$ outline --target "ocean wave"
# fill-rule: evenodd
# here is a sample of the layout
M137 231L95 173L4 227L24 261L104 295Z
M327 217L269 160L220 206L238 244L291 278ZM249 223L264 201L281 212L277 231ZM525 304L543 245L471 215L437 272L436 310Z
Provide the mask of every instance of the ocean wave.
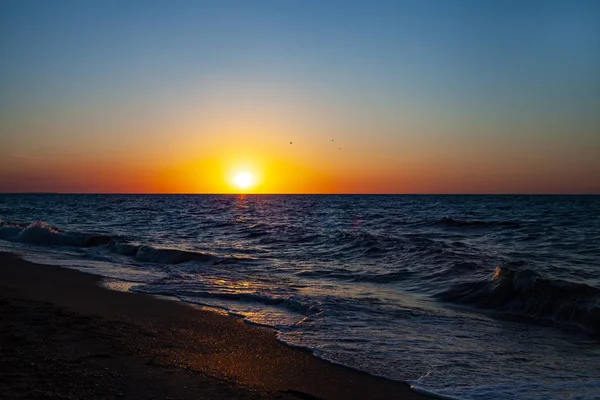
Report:
M54 246L67 246L86 247L106 245L110 242L111 237L103 235L79 233L65 233L45 222L41 221L37 221L25 226L21 224L6 224L0 223L0 239L15 242L39 245Z
M434 225L445 226L449 227L470 228L502 227L511 228L517 228L522 227L520 223L516 221L494 221L472 220L467 220L457 219L449 217L442 217L434 223Z
M76 232L62 232L56 227L42 221L34 222L28 225L19 223L8 223L0 221L0 239L14 242L45 246L63 246L82 247L105 246L110 251L115 254L132 257L138 261L162 264L177 264L190 261L209 262L216 264L239 264L252 262L256 260L248 257L222 256L195 251L156 247L148 245L124 242L120 237Z
M413 274L410 271L406 270L384 273L370 273L362 272L358 273L345 269L335 269L331 270L304 270L297 273L297 276L312 278L325 278L348 281L385 284L392 283L405 280Z
M145 285L133 287L131 290L137 292L157 295L174 296L178 298L193 302L193 298L207 298L219 300L243 302L248 303L259 303L274 306L280 306L289 310L305 314L315 314L323 311L315 305L311 305L295 299L290 298L272 297L264 294L253 292L242 293L222 292L217 292L197 290L187 290L168 287L164 287L160 285Z
M270 234L271 233L265 230L254 230L256 231L251 231L245 235L245 238L251 239L254 238L258 238L264 236L266 236Z
M352 273L349 269L341 268L339 269L330 269L332 270L324 269L313 269L303 270L296 273L296 275L300 277L315 278L336 278L344 280L351 280L353 277Z
M493 310L498 312L525 317L583 328L586 332L595 336L600 336L600 290L582 283L575 283L563 280L546 278L531 270L516 270L506 267L497 267L491 280L460 283L438 294L438 297L446 301L465 304L470 304L480 308Z
M176 264L185 262L200 258L205 258L205 254L173 249L159 248L151 246L138 244L126 243L122 243L115 241L111 241L108 245L108 249L113 253L132 257L138 261L165 264Z
M401 247L405 247L406 241L402 238L397 237L371 233L363 231L342 231L331 237L328 244L332 247L331 248L342 254L357 255L362 255L372 257L382 256Z
M250 263L256 261L256 259L248 257L222 256L195 251L156 247L147 245L122 242L113 240L108 243L107 248L112 252L116 254L132 257L138 261L162 264L177 264L192 261L215 264L237 264Z
M159 248L146 245L140 245L138 248L134 256L135 259L139 261L166 264L177 264L190 261L208 261L213 259L213 256L199 252L186 251L182 250L163 248Z
M470 273L474 271L478 271L482 268L481 264L475 262L465 261L458 261L453 263L452 263L449 268L449 272L450 271L457 273Z
M411 276L411 272L407 270L393 272L380 274L368 274L364 273L354 277L353 281L360 282L379 283L383 284L392 283L404 280Z

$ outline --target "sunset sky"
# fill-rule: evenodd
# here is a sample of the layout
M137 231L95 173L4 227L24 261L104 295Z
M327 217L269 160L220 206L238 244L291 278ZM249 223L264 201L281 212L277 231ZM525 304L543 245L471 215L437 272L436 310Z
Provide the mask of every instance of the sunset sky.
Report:
M260 193L600 193L600 1L225 1L51 1L5 0L0 3L0 192L226 193L244 191Z

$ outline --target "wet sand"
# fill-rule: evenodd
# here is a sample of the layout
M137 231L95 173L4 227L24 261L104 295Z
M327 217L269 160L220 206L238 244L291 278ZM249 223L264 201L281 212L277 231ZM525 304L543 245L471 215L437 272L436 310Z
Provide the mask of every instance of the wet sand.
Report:
M64 268L36 264L25 261L10 253L0 253L0 388L0 398L95 399L123 398L130 399L425 399L405 384L375 377L315 358L310 352L287 346L277 341L273 330L244 324L240 319L203 310L183 303L141 294L112 291L100 286L101 277Z

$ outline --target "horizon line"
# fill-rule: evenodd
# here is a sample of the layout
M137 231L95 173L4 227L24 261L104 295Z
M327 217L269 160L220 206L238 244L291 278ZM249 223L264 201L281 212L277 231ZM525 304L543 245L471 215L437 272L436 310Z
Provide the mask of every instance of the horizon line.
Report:
M38 192L32 191L30 192L0 192L0 195L189 195L196 195L200 196L205 195L212 195L233 196L246 195L250 196L259 195L283 195L314 196L340 195L343 196L361 195L384 196L504 196L522 196L526 195L533 196L537 195L542 196L599 196L600 192L575 192L571 193L549 192L520 192L478 193L380 193L292 193L271 193L267 192L261 193L200 193L178 192L166 193L168 192L48 192L42 191Z

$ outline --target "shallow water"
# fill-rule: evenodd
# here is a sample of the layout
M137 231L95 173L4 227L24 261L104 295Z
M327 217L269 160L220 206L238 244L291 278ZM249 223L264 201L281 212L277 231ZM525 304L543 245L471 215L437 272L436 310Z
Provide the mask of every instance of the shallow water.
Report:
M320 357L390 378L409 382L422 389L455 398L490 399L600 398L600 277L600 196L302 196L0 195L0 247L25 254L29 259L82 269L128 283L119 286L135 291L173 296L188 302L215 307L277 329L281 340L290 344L311 348Z

